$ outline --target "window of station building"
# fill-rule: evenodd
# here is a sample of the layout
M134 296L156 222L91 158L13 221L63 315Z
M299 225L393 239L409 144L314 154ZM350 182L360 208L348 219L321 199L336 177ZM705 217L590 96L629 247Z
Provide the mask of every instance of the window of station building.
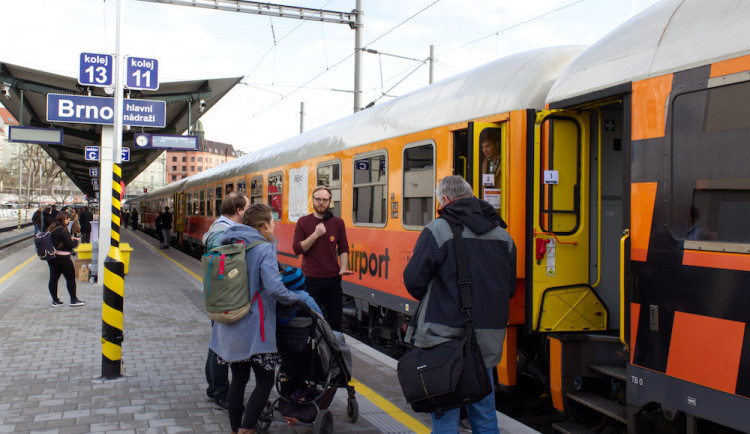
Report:
M282 172L277 172L268 175L268 205L273 209L273 218L277 220L281 219L282 214L283 192Z
M175 156L172 157L172 162L176 162L177 161L177 157Z
M195 166L190 166L190 171L193 172L195 171Z
M185 156L182 157L182 162L187 162L187 157Z
M747 253L746 243L750 243L750 227L746 222L744 216L750 215L750 178L746 163L750 158L750 149L747 145L747 138L750 134L750 107L745 102L750 96L750 81L677 95L673 101L671 157L671 232L677 239L685 239L684 248L689 249L714 250Z
M354 162L353 189L353 222L358 225L371 225L382 226L386 224L387 206L387 167L386 154L381 151L374 153L356 156Z
M198 172L202 172L203 171L203 167L202 166L198 166Z
M263 203L262 195L263 187L263 176L257 176L252 178L251 177L250 186L250 195L251 203Z
M195 162L195 156L191 156L190 159L191 162Z
M223 189L221 185L216 187L215 188L215 192L216 196L215 203L215 209L217 216L218 216L221 206L223 194Z
M237 190L240 192L247 193L247 181L243 179L244 180L239 180L237 183Z
M177 175L172 175L171 177L172 181L176 181L177 179Z
M200 155L197 160L198 162L202 162L203 160L203 159Z
M332 199L330 205L332 213L337 217L341 217L341 162L338 160L322 163L318 166L316 176L316 186L322 185L328 187L331 191Z
M199 215L204 217L206 216L205 211L205 190L201 189L199 193Z
M172 166L172 171L177 171L177 166L175 165Z
M183 172L187 171L187 166L182 166L182 170Z
M434 142L429 141L408 145L403 151L403 197L402 222L405 228L420 229L432 220L435 212L434 200L435 182L435 147ZM392 202L390 211L392 219L398 216L397 202Z
M206 209L206 217L212 217L213 215L212 207L214 198L213 197L213 193L214 191L212 187L208 187L206 191L207 192Z

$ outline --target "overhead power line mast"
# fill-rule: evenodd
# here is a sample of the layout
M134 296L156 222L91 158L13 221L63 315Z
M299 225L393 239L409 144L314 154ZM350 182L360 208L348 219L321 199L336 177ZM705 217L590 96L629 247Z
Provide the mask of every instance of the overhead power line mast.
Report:
M363 28L362 17L362 0L356 0L356 5L354 10L350 12L343 12L284 5L243 0L140 0L138 1L188 6L232 12L236 12L284 18L290 18L338 24L346 24L355 30L355 45L354 96L354 112L360 111L362 107L361 102L362 93L361 84L362 57L362 32Z

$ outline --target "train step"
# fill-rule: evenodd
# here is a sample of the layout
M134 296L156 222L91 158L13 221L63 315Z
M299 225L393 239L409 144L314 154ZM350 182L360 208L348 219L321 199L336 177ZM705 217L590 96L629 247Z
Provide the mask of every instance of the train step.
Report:
M596 432L572 422L559 422L552 424L552 428L561 433L566 434L595 434Z
M588 367L592 370L616 379L623 381L627 380L626 368L623 366L617 366L606 364L593 364Z
M598 412L618 421L624 424L627 424L627 411L625 407L605 398L590 392L575 392L573 393L568 393L567 397Z

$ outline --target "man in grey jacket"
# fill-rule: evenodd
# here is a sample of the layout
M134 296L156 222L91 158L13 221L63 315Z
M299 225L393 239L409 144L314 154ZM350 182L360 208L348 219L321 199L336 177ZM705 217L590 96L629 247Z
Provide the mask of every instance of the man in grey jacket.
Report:
M448 176L439 182L436 191L440 216L425 227L419 237L403 274L406 289L420 304L407 329L405 340L420 348L428 348L464 335L466 316L461 310L453 233L450 224L461 225L473 303L472 317L476 335L492 383L492 369L500 362L509 312L509 300L516 291L516 250L513 240L504 228L505 224L490 204L474 197L471 186L460 176ZM499 433L495 411L494 391L478 402L467 406L468 417L474 432ZM433 432L458 432L460 408L442 412L442 417L432 413Z
M250 206L250 201L246 194L241 192L230 192L220 206L221 216L214 221L207 232L203 236L202 241L208 251L220 245L221 239L226 229L235 225L241 225L244 212ZM224 410L228 410L227 396L229 388L228 371L228 365L219 364L215 353L209 348L205 369L205 373L208 386L206 390L207 398L214 401L218 407Z

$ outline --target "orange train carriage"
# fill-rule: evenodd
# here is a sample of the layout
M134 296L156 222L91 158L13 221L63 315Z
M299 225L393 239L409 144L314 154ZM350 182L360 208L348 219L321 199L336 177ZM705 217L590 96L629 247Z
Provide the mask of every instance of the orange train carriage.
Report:
M750 2L732 1L666 0L636 16L591 47L558 47L513 55L356 114L137 198L148 228L160 206L175 206L175 243L196 250L230 186L276 209L279 260L297 266L300 260L291 249L294 221L311 211L310 194L315 185L326 184L333 190L333 211L347 222L352 276L344 278L347 311L370 339L400 343L403 327L418 304L405 292L401 275L421 228L435 216L434 188L438 178L459 173L473 186L476 195L492 203L506 222L518 248L518 291L512 301L503 361L496 368L498 386L513 386L530 376L545 385L555 407L570 417L554 427L563 433L589 428L634 432L750 432L750 338L747 332L750 307L750 228L742 218L750 213L750 179L748 175L750 119L750 42L741 36L750 23ZM498 138L499 149L486 158L478 139L488 132Z

